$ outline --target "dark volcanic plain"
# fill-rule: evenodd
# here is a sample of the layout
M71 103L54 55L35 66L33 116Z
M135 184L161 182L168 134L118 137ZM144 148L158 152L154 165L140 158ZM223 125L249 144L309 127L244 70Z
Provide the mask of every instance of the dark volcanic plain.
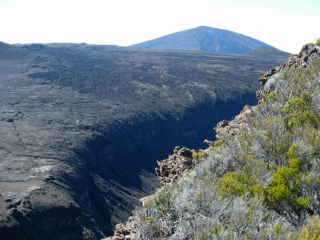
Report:
M288 56L269 57L267 61L263 56L230 56L187 53L140 51L108 46L74 45L70 44L35 45L26 45L16 46L0 43L0 235L1 239L36 240L62 240L97 239L111 233L114 224L126 218L138 203L138 198L151 191L158 183L152 174L156 161L165 158L175 145L182 145L192 147L200 147L204 138L213 138L214 134L212 128L218 120L231 118L246 104L254 104L259 75L270 67L277 64Z

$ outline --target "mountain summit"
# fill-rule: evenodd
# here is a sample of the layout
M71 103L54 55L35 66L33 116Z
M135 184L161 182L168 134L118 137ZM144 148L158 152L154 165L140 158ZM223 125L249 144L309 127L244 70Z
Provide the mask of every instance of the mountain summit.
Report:
M274 50L275 52L280 51L265 43L247 36L237 33L231 31L203 26L179 32L164 36L159 38L134 45L132 47L136 48L145 49L170 50L189 51L198 51L210 53L221 54L237 54L244 55L249 54L253 51L259 49L263 49Z

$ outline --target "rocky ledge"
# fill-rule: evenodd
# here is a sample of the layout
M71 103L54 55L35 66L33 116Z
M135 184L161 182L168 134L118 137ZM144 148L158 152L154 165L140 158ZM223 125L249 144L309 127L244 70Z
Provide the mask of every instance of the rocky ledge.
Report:
M171 155L166 159L162 161L158 161L158 166L155 171L156 171L156 175L159 177L161 185L169 184L174 182L189 170L195 166L196 162L196 161L193 157L193 153L196 151L183 147L177 146L174 150L172 155Z
M133 217L129 217L128 221L124 224L121 223L116 225L115 231L113 236L103 239L104 240L135 240L137 239L135 229L137 228L135 218Z
M314 60L319 59L320 55L320 46L316 45L317 44L309 43L311 44L306 44L302 49L299 54L295 55L293 55L289 58L288 62L279 66L273 68L266 72L260 77L260 81L263 86L271 77L280 72L284 69L293 67L295 68L300 67L304 67L304 68L310 65Z
M254 107L253 107L246 105L240 114L239 114L231 121L224 120L219 122L215 128L216 132L216 136L218 139L226 136L234 136L238 134L242 128L244 128L247 124L248 117L254 112Z
M184 147L176 146L172 154L166 159L158 162L158 166L155 170L157 176L159 177L161 185L165 185L174 183L195 166L196 162L194 158L194 153L197 151ZM103 240L137 240L135 229L137 228L137 222L134 216L131 216L125 224L120 223L116 225L115 231L113 236ZM153 195L151 195L140 199L143 207L148 206L148 202L149 203L153 201Z

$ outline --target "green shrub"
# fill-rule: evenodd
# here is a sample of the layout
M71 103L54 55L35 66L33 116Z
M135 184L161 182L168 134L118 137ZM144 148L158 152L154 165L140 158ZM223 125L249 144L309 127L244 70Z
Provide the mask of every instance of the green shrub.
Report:
M215 141L214 142L210 147L210 152L213 152L218 149L222 146L223 146L225 142L223 141L225 140L220 139Z
M277 92L273 91L266 94L266 100L270 102L274 102L277 101L278 97Z
M153 206L157 211L160 217L163 217L167 215L172 210L171 201L171 190L165 187L158 192L154 200L154 206Z
M193 158L199 161L207 157L208 157L208 153L202 150L197 150L199 151L194 151L192 154Z
M319 216L315 216L310 219L307 225L304 226L299 232L297 240L320 240L320 220Z
M316 45L320 46L320 38L316 40Z
M229 172L227 173L218 180L218 194L224 198L229 197L233 197L242 196L246 194L246 193L255 194L259 192L260 190L260 186L256 178L247 172L243 171L242 172L238 172L232 171L234 172Z
M286 125L287 129L291 130L295 128L303 127L305 124L309 124L314 127L317 127L319 124L319 117L314 111L312 107L312 100L310 96L305 94L301 97L292 97L283 108L283 111L286 115L284 120Z
M144 222L149 223L153 223L157 221L158 219L156 217L150 216L144 216Z
M205 240L218 239L222 239L224 230L223 226L219 225L215 226L207 232L201 233L200 232L200 236L196 236L195 240Z
M224 197L237 196L241 196L245 194L248 190L248 180L246 176L239 172L227 172L218 182L218 190L221 196Z
M296 177L297 173L295 169L293 169L286 167L279 167L276 172L272 175L272 180L270 185L265 189L266 197L267 201L271 204L276 206L281 201L289 199L291 196L292 192L296 190L297 186Z
M264 192L265 196L265 200L270 207L275 208L279 207L279 204L282 203L286 204L293 208L295 212L299 212L303 211L309 207L311 203L311 198L303 194L303 190L302 186L306 184L304 181L304 177L305 175L302 169L302 163L297 154L297 145L293 144L290 148L288 152L288 166L281 166L277 167L276 171L272 175L272 179L270 184L265 188Z

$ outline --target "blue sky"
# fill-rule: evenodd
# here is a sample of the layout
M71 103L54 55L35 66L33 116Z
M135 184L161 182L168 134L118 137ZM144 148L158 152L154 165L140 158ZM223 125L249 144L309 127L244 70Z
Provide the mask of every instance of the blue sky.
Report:
M49 42L82 42L102 44L115 44L125 46L154 38L177 31L203 25L227 29L251 36L284 50L292 52L298 52L302 45L320 38L320 0L212 0L98 0L0 0L0 26L1 32L0 41L12 43Z

